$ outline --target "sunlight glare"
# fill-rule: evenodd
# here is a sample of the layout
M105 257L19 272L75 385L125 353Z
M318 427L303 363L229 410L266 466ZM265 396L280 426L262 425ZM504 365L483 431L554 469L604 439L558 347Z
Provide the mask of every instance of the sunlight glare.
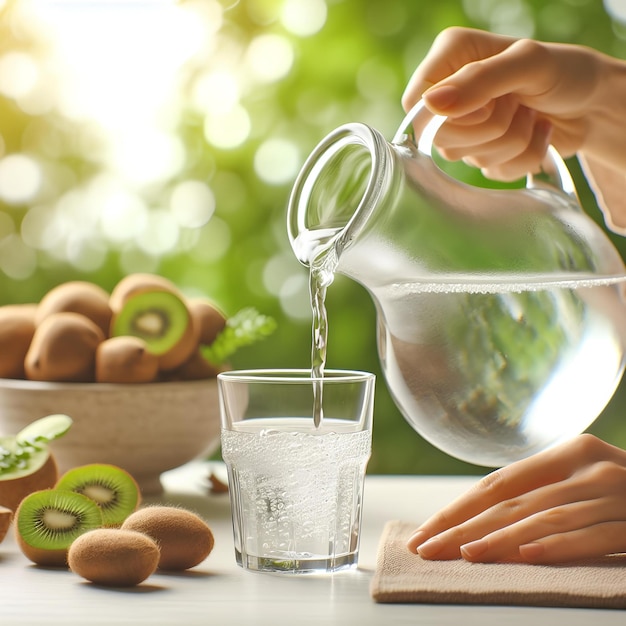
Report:
M320 31L323 27L327 18L327 8L325 0L286 0L281 13L281 21L287 30L297 36L303 37L312 35Z
M6 156L0 162L0 199L10 204L21 204L26 202L34 197L40 189L42 178L41 169L38 163L33 159L26 155L17 153Z
M179 183L172 192L170 200L170 208L177 221L182 227L191 228L196 228L204 225L210 220L215 210L215 197L211 189L204 183L200 181L190 180Z
M277 81L285 77L290 71L294 61L294 52L291 43L283 36L271 34L259 35L250 42L246 55L246 62L256 80L267 83Z
M222 114L214 115L209 115L205 118L204 127L204 136L208 142L218 148L227 149L233 149L244 143L249 136L251 131L251 122L250 117L246 109L239 104Z
M263 142L256 152L254 159L254 168L257 174L264 182L275 185L279 185L287 183L294 179L298 171L301 164L300 154L298 148L292 141L284 139L269 139Z

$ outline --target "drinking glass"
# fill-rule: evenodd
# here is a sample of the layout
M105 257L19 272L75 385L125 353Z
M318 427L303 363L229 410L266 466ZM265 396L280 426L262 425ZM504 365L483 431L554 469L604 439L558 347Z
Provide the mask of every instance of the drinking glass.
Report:
M222 453L228 472L236 561L243 568L257 571L299 573L326 573L351 568L357 565L365 470L370 456L375 379L373 374L359 371L327 370L321 378L312 377L310 370L248 370L223 372L218 377L222 431ZM319 398L323 413L317 426L313 415L314 397Z

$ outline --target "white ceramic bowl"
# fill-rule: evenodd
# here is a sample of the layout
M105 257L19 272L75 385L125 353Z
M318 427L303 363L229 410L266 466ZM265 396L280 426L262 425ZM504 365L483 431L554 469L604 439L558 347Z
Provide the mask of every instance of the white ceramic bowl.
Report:
M36 419L54 413L65 413L75 421L66 435L50 444L61 473L74 466L92 463L107 463L117 465L127 470L137 481L144 495L161 493L160 474L197 458L209 455L216 451L220 442L220 422L216 379L193 381L140 384L54 383L0 379L0 435L12 435Z

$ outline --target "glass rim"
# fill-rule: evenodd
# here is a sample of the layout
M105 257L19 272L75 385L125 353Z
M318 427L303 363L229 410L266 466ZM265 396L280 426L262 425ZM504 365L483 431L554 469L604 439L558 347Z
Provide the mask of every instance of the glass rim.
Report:
M276 369L253 369L231 370L218 373L217 379L229 382L297 384L321 381L325 384L373 381L376 377L374 373L360 370L340 369L325 369L322 376L313 376L311 369L298 368Z

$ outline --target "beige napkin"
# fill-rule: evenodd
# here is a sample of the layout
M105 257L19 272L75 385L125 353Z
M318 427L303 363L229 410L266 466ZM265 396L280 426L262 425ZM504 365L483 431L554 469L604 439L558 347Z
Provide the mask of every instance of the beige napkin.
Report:
M467 562L461 559L452 561L427 561L408 551L406 543L417 524L391 520L386 525L380 541L376 569L371 585L371 595L377 603L424 603L479 604L610 608L626 609L626 553L571 565L549 566L512 563L480 564Z

